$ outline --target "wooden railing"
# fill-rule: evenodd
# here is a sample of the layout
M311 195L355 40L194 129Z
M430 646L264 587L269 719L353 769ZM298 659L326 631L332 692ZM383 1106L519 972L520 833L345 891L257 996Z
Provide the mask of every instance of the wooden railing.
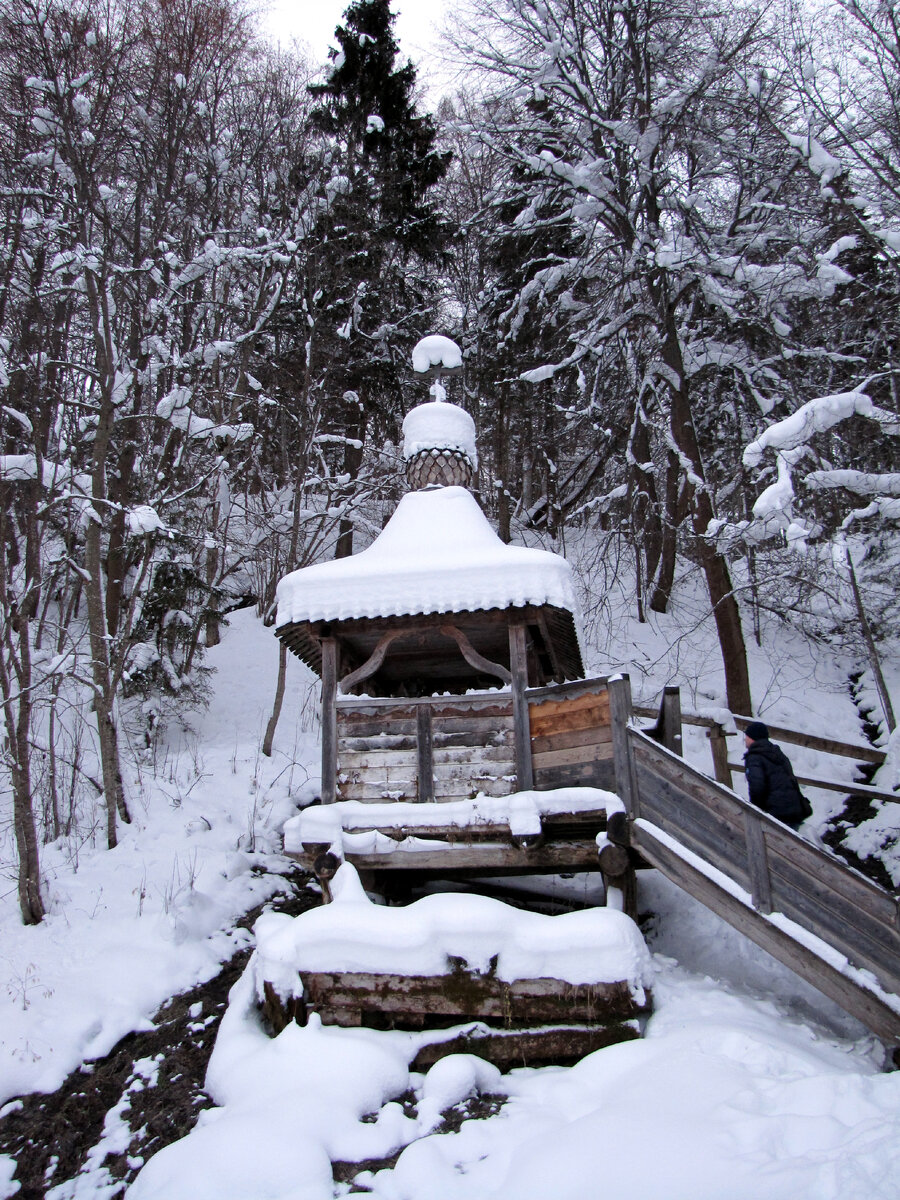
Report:
M656 725L646 731L657 741L680 754L681 724L706 728L712 757L714 778L730 788L734 771L744 773L744 764L729 760L727 738L736 736L757 718L735 715L733 720L738 732L729 731L722 723L712 718L682 712L677 687L666 687L659 710L645 706L633 706L634 716L656 718ZM885 761L885 753L870 745L851 743L767 723L770 734L777 741L800 746L828 754L853 759L858 762L879 766ZM884 799L900 800L900 795L861 784L797 775L798 781L809 786Z
M868 1025L879 1036L897 1045L900 1035L900 899L737 796L734 792L684 762L679 756L643 731L616 721L617 707L627 710L627 679L623 699L613 702L614 747L618 787L627 811L627 823L608 832L611 839L626 845Z

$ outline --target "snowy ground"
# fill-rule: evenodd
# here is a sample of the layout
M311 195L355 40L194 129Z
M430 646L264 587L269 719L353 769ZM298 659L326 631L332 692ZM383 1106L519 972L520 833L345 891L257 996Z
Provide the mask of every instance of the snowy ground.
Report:
M410 1075L405 1035L292 1026L270 1041L255 1022L249 974L235 987L209 1070L208 1088L216 1104L189 1135L151 1159L128 1192L135 1200L275 1197L327 1200L334 1195L330 1160L399 1159L358 1181L382 1200L595 1197L601 1189L649 1200L826 1197L900 1199L900 1075L880 1074L881 1048L830 1003L652 872L641 880L641 908L651 912L655 1010L642 1041L601 1050L575 1067L516 1071L502 1077L462 1055L442 1061L424 1077ZM247 611L233 614L224 642L207 656L216 673L211 708L196 720L194 736L173 730L158 754L129 781L136 819L114 852L71 842L44 849L51 916L36 930L20 926L13 892L0 901L0 1104L31 1089L52 1090L81 1062L105 1054L128 1030L145 1028L165 997L210 977L249 935L233 929L234 918L281 886L275 830L317 786L309 677L295 662L273 759L264 759L257 750L271 700L277 656L276 640ZM816 662L803 645L773 634L769 659L755 659L753 669L772 718L857 740L860 731L841 663ZM698 709L722 704L717 663L703 629L691 640L662 617L651 626L620 628L628 662L613 664L598 646L592 667L631 666L636 693L648 696L670 678L673 656L709 665L690 676L691 703ZM503 1098L494 1116L464 1121L457 1133L433 1133L437 1114L476 1090ZM93 1169L53 1199L111 1196L102 1173ZM16 1194L12 1160L0 1156L0 1199ZM822 773L822 764L790 750L797 766ZM699 761L709 749L692 733L687 751ZM837 801L814 793L818 817Z

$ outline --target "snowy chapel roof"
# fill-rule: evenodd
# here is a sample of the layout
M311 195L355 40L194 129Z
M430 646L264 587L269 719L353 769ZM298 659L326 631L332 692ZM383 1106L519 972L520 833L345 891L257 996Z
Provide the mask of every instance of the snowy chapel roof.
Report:
M440 487L406 494L382 532L366 550L350 557L305 567L283 578L278 587L277 626L300 621L327 621L549 605L574 612L576 605L572 569L563 558L551 552L504 544L495 533L474 497L463 487Z
M352 556L301 568L281 579L277 592L276 632L286 645L316 671L322 670L322 638L339 638L346 661L376 661L367 686L394 694L416 694L397 690L426 686L454 689L481 686L504 670L511 654L509 624L514 610L530 624L534 677L578 678L583 671L574 617L576 602L572 570L563 557L543 550L503 544L468 489L477 468L474 421L464 409L446 402L440 373L456 369L461 361L459 348L446 337L423 338L414 351L414 369L421 373L434 369L433 400L410 411L404 422L404 455L410 488L380 534L368 548ZM407 644L385 660L385 626L390 626L390 639L405 638Z

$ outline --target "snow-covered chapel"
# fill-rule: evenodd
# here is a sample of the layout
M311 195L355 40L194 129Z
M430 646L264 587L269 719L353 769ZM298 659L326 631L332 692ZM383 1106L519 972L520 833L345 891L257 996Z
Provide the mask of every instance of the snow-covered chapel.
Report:
M447 338L432 335L417 344L412 365L420 373L433 375L432 399L411 410L403 424L406 477L410 488L376 540L359 554L302 568L284 577L278 587L277 636L323 679L323 800L338 796L336 698L361 692L371 698L432 697L502 687L510 690L515 738L515 778L508 781L507 791L533 783L524 689L581 678L584 672L576 627L576 599L571 567L560 555L501 542L470 489L478 466L474 420L463 408L447 402L441 376L460 367L460 349ZM423 799L433 790L420 779L415 798Z

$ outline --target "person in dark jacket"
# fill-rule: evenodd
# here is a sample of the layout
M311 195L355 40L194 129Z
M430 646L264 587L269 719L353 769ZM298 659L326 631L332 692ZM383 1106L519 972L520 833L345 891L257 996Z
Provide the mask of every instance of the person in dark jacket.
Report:
M808 807L798 785L790 762L780 747L770 741L768 728L762 721L751 721L745 729L745 744L747 748L744 756L746 777L751 803L795 830L809 814Z

